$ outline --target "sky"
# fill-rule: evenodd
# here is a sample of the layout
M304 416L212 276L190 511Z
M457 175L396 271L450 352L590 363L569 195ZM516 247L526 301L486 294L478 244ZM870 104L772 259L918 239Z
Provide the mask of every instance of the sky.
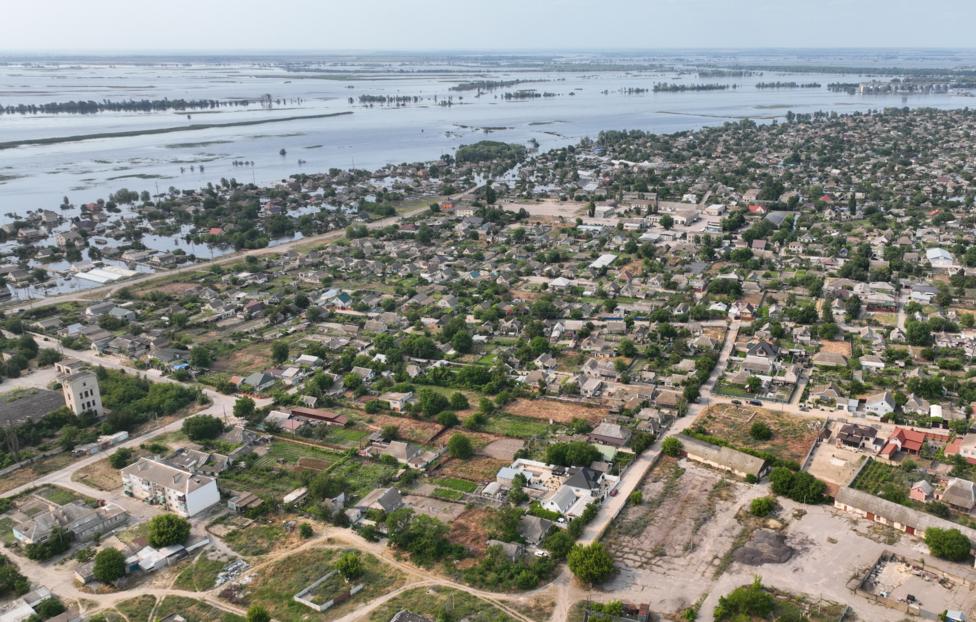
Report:
M976 0L264 0L46 0L38 3L3 0L0 10L0 51L47 51L420 50L517 50L814 47L909 47L948 48L973 46L972 24L976 23Z

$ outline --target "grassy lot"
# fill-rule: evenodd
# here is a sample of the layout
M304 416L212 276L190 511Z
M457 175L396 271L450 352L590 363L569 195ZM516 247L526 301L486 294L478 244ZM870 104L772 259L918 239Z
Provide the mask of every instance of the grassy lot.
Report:
M217 576L227 562L223 560L209 558L205 553L196 558L192 563L182 570L176 579L174 587L191 591L206 591L214 587Z
M419 588L406 591L385 603L370 614L369 622L387 622L400 610L405 609L432 619L440 619L469 620L473 622L509 622L514 619L498 608L466 592L438 586L430 588Z
M223 537L225 543L238 554L247 557L265 555L272 551L279 542L285 538L286 532L280 523L267 524L261 523L255 523L245 528L236 530Z
M438 478L432 481L437 486L468 493L473 493L478 487L476 483L466 480L455 478Z
M455 502L460 501L464 498L464 493L457 490L445 488L436 488L432 494L435 497L443 500Z
M695 429L704 429L707 434L727 441L731 446L769 453L779 459L801 463L818 435L822 422L818 419L800 417L781 412L748 406L740 406L729 404L717 404L707 408L695 421ZM773 432L772 438L768 440L755 440L750 434L751 426L760 422L765 423Z
M272 442L267 454L260 459L259 464L271 466L279 464L279 460L291 465L296 465L301 458L311 458L333 462L340 457L336 452L325 448L320 448L276 439Z
M129 600L123 601L116 605L116 609L127 618L129 622L151 622L149 618L156 603L156 597L149 595L142 595Z
M548 422L502 413L490 417L488 423L484 426L483 431L494 434L516 438L527 438L545 435L549 429Z
M325 548L301 552L281 560L261 570L249 588L250 602L262 605L278 620L332 620L354 610L361 605L395 588L404 581L404 576L398 571L369 554L361 554L365 572L362 578L357 580L365 585L364 589L349 600L321 614L293 601L291 596L333 569L335 561L344 550Z
M330 472L335 476L345 480L349 486L347 492L358 498L378 487L390 484L399 468L377 462L358 459L351 459L335 466Z
M47 486L35 492L39 496L58 505L65 505L72 502L77 501L84 503L94 503L93 499L70 490L59 486Z
M337 452L326 449L275 439L270 446L267 454L259 459L249 468L233 468L220 475L222 482L232 489L249 491L260 496L280 497L303 485L298 463L303 459L325 468L331 466L341 457Z
M188 598L176 596L166 596L160 604L156 612L155 619L161 620L172 614L178 614L189 622L244 622L244 617L222 611L206 603Z

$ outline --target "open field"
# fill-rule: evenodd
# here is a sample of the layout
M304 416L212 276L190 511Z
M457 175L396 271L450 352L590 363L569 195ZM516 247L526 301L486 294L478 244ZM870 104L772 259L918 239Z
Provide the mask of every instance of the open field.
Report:
M740 529L732 506L741 503L739 485L714 471L691 464L681 467L675 459L665 458L655 467L642 484L643 504L628 505L612 524L605 537L605 542L620 564L631 569L665 571L672 568L694 575L705 576L711 573L713 561L728 549Z
M271 366L270 349L268 344L260 343L248 345L233 351L227 355L219 357L212 367L213 371L222 371L244 376L253 372L264 370Z
M537 202L506 202L499 205L507 211L517 212L523 209L532 217L539 218L553 219L564 218L573 219L580 214L585 206L582 202L570 201L562 202L553 200L545 200Z
M508 465L510 461L496 459L483 456L476 456L468 460L449 459L437 469L436 476L441 477L457 478L475 482L481 482L493 480L501 467Z
M369 554L360 553L364 569L363 577L357 580L365 585L364 589L350 599L320 614L291 599L294 594L334 569L334 562L344 550L337 548L319 548L300 552L282 559L254 573L252 583L244 586L232 586L222 592L222 596L232 598L236 601L263 605L276 620L300 620L323 621L337 618L402 584L405 578L403 574Z
M540 399L532 400L521 398L506 406L504 411L520 417L545 421L551 420L556 423L570 423L574 419L582 419L592 424L600 422L605 416L604 410L577 403L547 399Z
M472 622L512 622L513 618L494 606L466 592L443 587L436 586L428 588L421 588L405 591L376 609L368 618L369 622L387 622L399 611L404 609L431 619L468 620Z
M465 507L463 504L445 500L415 495L404 495L404 503L419 513L427 515L447 523L453 521L465 511ZM451 492L457 492L450 489L442 489ZM458 491L457 497L461 498L461 493Z
M480 555L486 550L488 537L487 526L487 520L491 513L490 509L474 507L464 512L452 523L449 538L452 542L463 546L476 555Z
M207 603L180 596L165 596L155 611L155 620L163 620L172 615L178 614L188 622L244 622L244 617L223 611Z
M798 417L786 413L743 405L739 406L731 404L715 404L704 410L694 423L695 429L704 429L707 434L726 440L734 447L745 448L757 451L767 452L779 459L801 463L816 439L822 424L820 420ZM754 440L750 435L750 427L757 422L764 422L773 432L772 438L765 441Z

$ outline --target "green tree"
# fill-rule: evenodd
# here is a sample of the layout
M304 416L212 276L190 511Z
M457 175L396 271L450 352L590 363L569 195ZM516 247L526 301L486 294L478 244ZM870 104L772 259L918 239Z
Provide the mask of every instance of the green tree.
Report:
M94 560L93 575L98 581L110 584L125 576L126 568L125 556L118 550L114 548L106 548L99 551L95 556Z
M360 577L364 571L361 557L357 552L351 551L346 551L340 556L335 565L336 569L348 582Z
M287 343L279 341L272 344L272 359L275 364L280 364L286 361L289 355L289 348Z
M750 435L754 440L761 441L766 441L771 439L773 435L773 432L769 425L761 421L755 421L750 428Z
M271 622L271 615L261 606L256 604L249 607L246 614L246 622Z
M572 547L567 557L567 562L570 569L579 580L588 585L593 585L601 583L610 577L614 571L614 559L601 543L596 542L587 546L577 544Z
M254 417L256 410L256 403L251 397L241 397L236 400L233 409L233 413L235 417L246 420L249 420Z
M111 466L115 469L121 469L132 463L134 456L132 449L122 447L118 449L110 455L109 460Z
M666 230L670 230L674 225L674 221L673 217L668 214L664 214L659 221L660 225Z
M933 556L952 561L963 561L969 558L972 548L972 542L956 528L944 529L932 527L926 530L924 539Z
M762 388L762 380L757 376L753 375L748 378L746 385L747 392L754 394L758 394Z
M772 513L776 507L776 500L772 497L759 497L751 501L749 510L752 515L759 517L765 517Z
M470 438L463 434L456 433L449 439L447 447L449 455L458 459L468 459L473 456L474 450Z
M662 442L662 454L672 457L680 457L683 452L683 446L680 440L673 436L668 436Z
M191 526L188 520L174 514L165 513L155 516L149 522L148 530L149 542L152 547L159 548L177 544L183 544L189 536Z
M182 426L182 431L191 440L197 442L213 440L219 437L224 432L224 423L218 418L211 415L196 415L184 419Z
M201 346L194 346L190 352L190 364L194 367L204 369L209 368L213 362L213 357L211 352L208 348Z

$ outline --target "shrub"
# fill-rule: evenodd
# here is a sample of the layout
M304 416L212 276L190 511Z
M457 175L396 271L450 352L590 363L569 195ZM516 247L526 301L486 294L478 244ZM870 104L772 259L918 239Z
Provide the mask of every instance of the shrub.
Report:
M300 535L303 539L307 539L312 537L314 532L310 524L308 523L302 523L299 528Z
M109 456L109 462L112 467L116 469L121 469L132 463L134 456L133 451L128 448L119 448Z
M683 446L680 440L673 436L669 436L662 441L662 451L666 456L675 457L681 457L683 450Z
M364 571L362 561L360 556L357 552L351 551L347 551L340 556L336 563L336 568L339 572L347 581L351 581L361 576Z
M271 616L264 608L259 605L253 605L247 610L246 617L246 622L271 622Z
M760 579L756 577L752 584L737 588L725 596L720 597L719 602L714 612L714 618L717 622L756 619L754 618L768 619L775 608L775 601L773 596L763 589Z
M643 501L643 493L639 490L635 490L630 494L628 498L628 502L633 505L640 505Z
M758 517L765 517L772 513L776 507L775 499L771 497L761 497L751 500L749 511L752 515Z
M186 418L183 422L182 427L183 433L191 440L198 442L202 441L213 440L220 436L224 430L224 424L220 419L211 415L197 415Z
M568 566L575 576L585 584L592 585L601 583L610 577L614 571L614 559L601 543L596 542L587 546L577 544L572 547L567 557Z
M152 547L159 548L177 544L183 544L189 536L190 530L190 523L185 519L173 514L161 514L152 518L149 523L149 542Z
M753 423L750 429L750 435L754 440L761 441L770 440L773 436L773 431L765 422L758 421Z
M796 472L784 467L775 467L770 474L771 486L773 492L799 502L810 504L819 504L825 501L826 486L823 482L806 472Z
M458 434L453 435L448 442L447 448L450 455L455 458L460 459L467 459L474 455L474 450L469 438L463 434Z
M963 561L969 558L972 547L971 541L956 528L942 529L933 527L926 529L924 539L930 550L931 554L937 557L951 561Z
M124 576L126 571L125 558L121 552L114 548L106 548L99 551L95 556L93 571L93 575L99 581L103 583L112 583Z
M587 466L593 462L601 459L601 454L594 446L587 442L583 441L570 441L568 442L550 444L546 449L545 459L547 463L562 466Z

